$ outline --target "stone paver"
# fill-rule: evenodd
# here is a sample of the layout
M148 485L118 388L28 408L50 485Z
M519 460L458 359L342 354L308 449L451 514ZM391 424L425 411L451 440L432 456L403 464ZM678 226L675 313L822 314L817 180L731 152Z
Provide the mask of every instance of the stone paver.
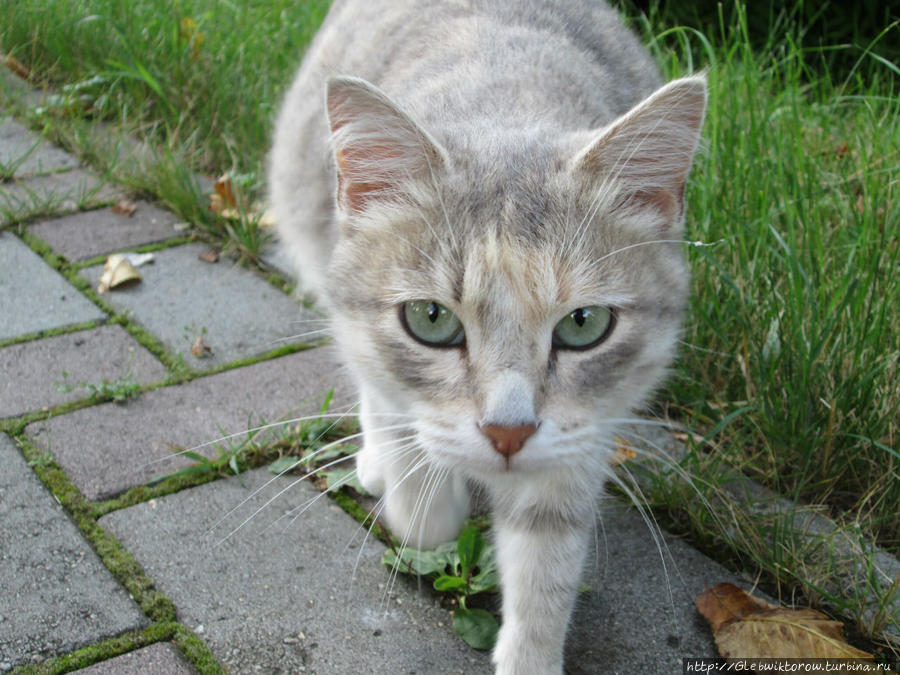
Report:
M77 167L79 163L77 159L57 147L52 145L10 117L2 117L0 121L0 172L14 168L14 175L23 176L69 169Z
M36 211L43 211L50 208L58 213L74 211L79 207L91 207L121 198L122 191L103 181L96 175L80 169L75 169L67 172L19 179L13 182L0 183L0 225L6 224L17 217L26 216Z
M174 645L166 643L158 643L93 665L73 672L82 675L190 675L197 672L184 658Z
M171 457L173 447L187 448L268 422L318 412L329 390L335 388L332 410L341 411L350 400L350 389L345 380L336 375L330 347L321 347L196 380L187 384L155 390L125 404L107 403L28 425L27 436L42 450L51 452L73 482L89 500L105 499L188 464L187 459ZM202 452L211 456L216 454L215 448L207 447Z
M91 392L83 384L98 385L105 380L111 382L130 376L134 382L144 384L160 380L166 376L166 368L119 325L106 325L93 330L82 331L13 345L0 349L0 371L4 376L0 383L0 418L15 416L90 396Z
M0 340L12 338L20 335L52 329L82 322L107 318L106 314L82 295L20 240L9 232L0 232Z
M296 302L257 275L225 259L215 264L198 263L198 255L207 249L202 245L192 244L156 252L154 263L140 267L143 282L110 292L104 296L117 310L127 312L138 322L159 338L172 353L181 354L187 364L195 369L206 369L218 364L264 353L286 344L316 340L321 334L303 335L320 327L318 323L311 324L306 320L317 318L311 311L300 308ZM213 351L203 359L193 356L190 349L199 336ZM87 268L80 273L96 285L102 270L102 265Z
M138 201L136 211L130 216L119 214L108 208L76 213L68 216L42 221L29 227L29 232L45 240L54 250L72 261L81 261L105 254L163 241L174 237L178 234L172 226L179 221L174 215L146 202Z
M200 631L216 656L235 672L249 672L256 664L265 672L354 673L364 672L491 673L487 655L469 649L453 635L448 612L437 608L429 590L419 591L414 580L399 578L388 601L383 602L389 572L379 563L383 546L370 538L360 552L363 530L323 496L292 522L298 508L318 494L305 480L289 487L288 478L277 479L253 497L252 492L272 478L264 469L235 480L203 486L103 517L99 523L117 536L178 607L181 621ZM737 581L735 577L674 537L665 535L665 565L647 526L634 511L618 507L605 511L598 558L589 565L585 581L593 589L582 594L573 620L567 651L567 673L574 675L604 673L680 673L682 656L715 656L711 634L694 609L694 598L703 589L721 581ZM210 531L235 506L238 510ZM233 533L250 515L252 519Z
M53 497L38 480L8 436L0 433L0 590L0 665L20 665L62 654L109 637L145 626L148 622L137 606L112 577Z
M230 530L292 481L288 477L275 480L211 533L218 520L273 477L264 469L243 475L242 480L228 480L188 490L105 516L99 523L121 541L177 607L180 620L201 635L229 672L349 674L354 673L491 673L488 654L472 651L453 634L448 612L437 606L429 591L419 595L416 582L401 578L387 598L388 570L379 561L384 546L370 538L360 550L364 534L356 522L324 496L294 523L280 517L319 494L307 481L301 481L277 499L234 536L223 542Z

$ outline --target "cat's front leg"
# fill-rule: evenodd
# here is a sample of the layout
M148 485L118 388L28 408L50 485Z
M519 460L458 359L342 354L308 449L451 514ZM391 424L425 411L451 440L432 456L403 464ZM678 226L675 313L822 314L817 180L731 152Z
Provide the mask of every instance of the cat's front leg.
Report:
M563 649L569 621L575 602L590 539L591 521L586 520L554 525L541 524L530 527L520 522L499 519L495 521L496 548L503 594L502 611L502 624L493 655L497 675L557 675L563 673Z

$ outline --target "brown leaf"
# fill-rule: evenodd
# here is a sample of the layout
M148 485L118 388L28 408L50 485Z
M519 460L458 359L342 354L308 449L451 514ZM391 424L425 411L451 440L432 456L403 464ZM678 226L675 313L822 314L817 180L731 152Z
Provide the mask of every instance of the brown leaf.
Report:
M210 250L202 252L197 257L202 261L209 263L215 263L218 261L219 257L218 253L214 250Z
M209 195L209 200L208 210L218 215L222 213L226 208L222 199L218 194Z
M845 642L842 629L843 625L812 609L793 610L776 606L754 597L733 584L723 583L705 591L696 599L697 610L710 622L720 654L726 658L849 658L873 660L873 655L855 648Z
M112 212L129 217L133 215L137 209L137 205L131 201L125 200L121 200L112 207Z
M235 208L237 207L237 202L234 191L233 185L231 180L226 174L217 179L214 185L215 192L221 199L224 206Z
M616 435L614 439L616 450L615 456L612 460L612 464L616 466L620 465L627 461L637 457L637 453L626 441Z
M31 70L26 66L10 54L5 56L5 64L7 68L21 78L27 80L31 77Z
M191 353L198 358L203 358L212 355L212 348L206 344L202 336L198 336L191 348Z

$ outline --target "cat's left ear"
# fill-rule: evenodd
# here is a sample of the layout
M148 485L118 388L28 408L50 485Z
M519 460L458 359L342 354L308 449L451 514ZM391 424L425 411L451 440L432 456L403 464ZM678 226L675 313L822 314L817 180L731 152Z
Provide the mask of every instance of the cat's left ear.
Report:
M349 77L338 77L327 81L326 104L338 179L337 201L340 207L350 213L363 211L373 200L398 198L405 182L427 180L447 162L445 152L435 140L385 94L365 80Z
M664 217L668 227L679 227L683 213L684 190L699 140L707 102L707 89L705 76L693 76L672 81L659 89L632 109L603 129L595 139L574 158L575 170L588 172L617 190L622 204L654 209Z

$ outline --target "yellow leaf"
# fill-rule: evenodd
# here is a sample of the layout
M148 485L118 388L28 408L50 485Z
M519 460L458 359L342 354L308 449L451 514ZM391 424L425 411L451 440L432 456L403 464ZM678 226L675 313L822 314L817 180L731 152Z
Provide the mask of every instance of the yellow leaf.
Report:
M729 583L723 583L703 592L696 600L697 609L710 623L719 652L725 658L845 658L873 660L872 654L854 648L843 639L842 623L832 620L820 612L810 609L793 610L772 605Z

